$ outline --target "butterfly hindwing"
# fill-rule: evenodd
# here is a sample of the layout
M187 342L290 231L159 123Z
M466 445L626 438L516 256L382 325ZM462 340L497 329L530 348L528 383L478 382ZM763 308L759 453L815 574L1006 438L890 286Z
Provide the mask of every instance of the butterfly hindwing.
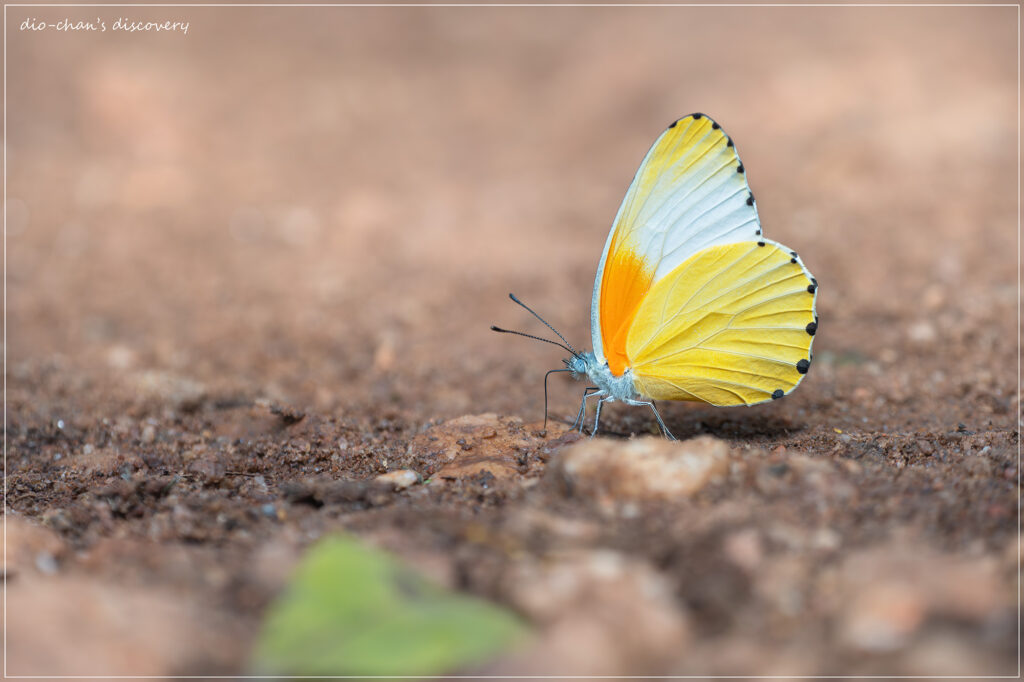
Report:
M761 239L704 248L652 285L636 311L627 338L627 350L638 391L653 399L694 400L722 406L757 404L788 394L806 374L811 360L811 343L818 324L815 312L817 283L796 255L779 244Z
M677 121L664 131L646 155L632 182L621 205L608 238L596 278L592 304L592 333L595 352L599 360L606 360L614 374L621 374L629 364L626 343L633 317L651 287L701 250L714 245L756 239L761 232L755 204L746 181L745 171L731 140L714 121L701 114L692 114Z

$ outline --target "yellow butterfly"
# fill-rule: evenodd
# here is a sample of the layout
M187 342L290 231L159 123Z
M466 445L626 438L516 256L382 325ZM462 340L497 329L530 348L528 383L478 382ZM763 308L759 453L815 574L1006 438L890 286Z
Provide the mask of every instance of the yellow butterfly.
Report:
M665 436L672 438L653 401L660 399L697 401L719 406L753 405L780 398L793 390L808 371L812 357L811 346L819 322L816 314L817 282L794 251L763 236L753 196L732 139L709 117L697 112L673 122L655 142L641 164L620 207L607 240L594 285L591 314L593 353L577 352L553 327L512 296L563 340L561 346L573 354L561 372L571 372L574 378L588 377L594 385L585 389L577 421L582 431L588 398L598 398L593 433L597 431L602 403L617 401L651 407Z

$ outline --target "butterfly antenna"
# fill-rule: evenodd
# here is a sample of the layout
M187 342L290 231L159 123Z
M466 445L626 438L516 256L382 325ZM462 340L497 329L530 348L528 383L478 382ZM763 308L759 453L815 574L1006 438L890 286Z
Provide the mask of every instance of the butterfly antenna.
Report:
M555 345L566 350L576 356L577 352L572 349L572 348L552 340L541 337L518 331L505 329L492 325L490 330L497 332L517 335Z
M562 340L565 345L566 349L570 351L575 357L581 354L574 349L561 333L545 320L541 316L520 300L511 292L509 296L511 300L522 307L529 312L552 331Z
M544 422L542 428L542 432L546 433L546 426L548 419L548 395L547 380L551 373L569 372L569 369L553 369L546 372L544 379Z

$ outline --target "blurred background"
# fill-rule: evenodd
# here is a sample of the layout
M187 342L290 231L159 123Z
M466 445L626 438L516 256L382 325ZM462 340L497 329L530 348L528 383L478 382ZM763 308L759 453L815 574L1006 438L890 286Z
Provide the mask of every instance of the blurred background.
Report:
M1016 18L1012 7L851 7L637 8L132 8L133 19L190 21L188 33L19 32L21 18L114 21L126 12L70 8L12 8L8 21L8 358L15 373L36 362L100 375L102 382L154 368L232 391L244 387L331 409L386 404L429 417L459 413L473 404L499 411L538 409L540 370L561 364L551 348L490 334L489 323L537 329L504 295L514 290L578 344L589 347L589 293L608 228L642 155L667 123L694 110L714 116L738 142L767 235L799 250L822 284L819 352L847 348L877 358L909 324L926 338L936 319L1015 302ZM1012 336L1011 319L981 333Z
M441 512L357 517L281 503L278 483L306 473L355 479L393 467L416 432L443 419L484 412L540 420L542 372L562 364L553 347L489 332L490 324L544 333L506 294L513 290L578 345L590 349L590 291L607 232L639 162L666 124L692 111L708 113L734 138L767 235L797 250L820 284L815 364L801 388L785 400L746 412L673 404L661 411L683 437L709 432L788 463L787 449L835 468L773 489L777 468L640 532L572 511L615 538L596 539L632 557L651 551L651 571L670 576L681 604L712 603L715 619L692 621L693 649L668 640L666 672L904 673L1006 674L1016 647L1007 600L1017 576L1014 515L1017 446L1018 18L1017 7L849 7L6 7L6 351L15 512L43 521L76 552L105 547L74 567L77 582L23 582L21 638L28 662L61 660L67 675L83 668L47 634L87 583L115 589L130 570L149 596L165 588L203 617L138 619L190 633L214 611L231 624L186 651L136 645L115 651L124 671L240 672L263 605L285 580L263 550L298 546L333 523L352 523L401 543L430 542L475 496L430 498ZM269 489L242 478L183 477L177 493L112 516L99 487L133 465L136 479L177 474L196 452L231 451L247 417L230 416L254 404L290 406L305 415L303 440L268 428L259 460L234 452L227 467L265 466ZM644 432L650 415L614 408L601 418L611 433ZM188 32L114 32L117 18L188 22ZM574 415L582 385L551 380L554 416ZM491 597L488 563L470 552L462 587ZM62 21L106 22L107 32L20 30L21 23ZM435 566L451 567L462 536L422 550ZM937 575L905 611L905 585L886 579ZM483 525L521 518L513 500L476 519ZM621 675L653 659L642 651L622 654ZM292 517L248 513L280 502ZM96 626L96 644L125 641ZM97 604L137 602L100 592ZM162 614L140 596L138 614ZM739 529L719 548L723 523ZM957 594L929 612L932 595ZM562 653L587 649L569 636ZM30 606L50 594L52 611Z

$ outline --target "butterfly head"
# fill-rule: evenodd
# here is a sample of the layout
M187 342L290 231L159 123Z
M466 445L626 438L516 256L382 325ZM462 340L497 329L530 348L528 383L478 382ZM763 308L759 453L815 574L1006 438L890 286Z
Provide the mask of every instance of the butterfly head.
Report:
M590 352L584 353L577 352L570 358L562 360L571 373L574 379L579 379L586 375L588 375L596 363L596 359L593 353Z

